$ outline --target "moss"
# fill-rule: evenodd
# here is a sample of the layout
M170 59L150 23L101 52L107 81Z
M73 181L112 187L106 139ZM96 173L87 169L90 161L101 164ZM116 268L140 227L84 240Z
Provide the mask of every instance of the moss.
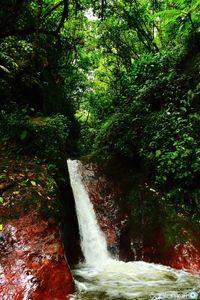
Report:
M58 187L55 181L49 173L48 166L40 161L39 164L37 157L33 156L21 155L15 156L19 149L16 145L5 144L0 146L0 174L2 174L0 182L0 191L2 200L2 204L0 208L0 212L1 218L0 223L4 223L8 219L17 218L33 210L39 210L43 215L45 217L54 216L52 217L60 218L61 212L61 206L59 198Z

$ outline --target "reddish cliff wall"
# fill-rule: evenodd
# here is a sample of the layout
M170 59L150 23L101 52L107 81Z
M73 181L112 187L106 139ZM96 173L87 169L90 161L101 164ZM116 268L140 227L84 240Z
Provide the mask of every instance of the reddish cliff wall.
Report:
M115 165L114 170L111 172L95 163L83 163L81 169L83 180L95 209L96 215L102 230L105 234L109 248L113 254L126 261L141 260L167 265L179 269L183 268L191 272L198 273L200 270L200 233L195 231L187 216L179 214L172 208L167 206L165 200L159 199L159 195L155 190L150 188L147 183L135 183L131 178L131 172L119 168Z

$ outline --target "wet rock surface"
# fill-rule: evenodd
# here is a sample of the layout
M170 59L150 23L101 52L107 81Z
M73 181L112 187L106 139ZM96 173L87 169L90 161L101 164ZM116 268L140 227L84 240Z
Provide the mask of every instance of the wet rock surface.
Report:
M83 164L81 167L82 178L88 192L91 201L95 210L96 216L99 224L106 237L107 243L109 249L114 255L119 256L119 245L120 235L122 231L128 215L120 210L120 206L115 204L117 203L119 204L122 193L118 186L113 183L95 164Z
M57 215L58 213L58 198L56 185L50 177L46 165L37 164L37 158L19 155L13 155L14 151L8 151L6 146L0 146L0 226L0 300L61 300L70 299L70 294L74 293L74 284L70 269L66 260L59 231Z
M0 249L1 253L0 266L0 299L10 300L33 299L37 300L42 299L69 299L69 294L73 293L74 289L73 280L68 266L65 259L61 241L56 224L53 220L47 222L35 211L17 220L14 220L6 224L0 236Z
M130 173L125 171L116 177L110 176L108 172L96 163L85 162L80 166L80 171L82 175L83 181L87 189L95 210L98 221L106 237L109 250L120 259L126 261L143 260L147 262L153 262L173 267L179 269L185 269L193 273L200 273L200 233L196 230L187 217L176 212L171 208L165 206L165 201L159 198L158 192L149 187L147 183L143 183L144 189L141 183L131 188Z

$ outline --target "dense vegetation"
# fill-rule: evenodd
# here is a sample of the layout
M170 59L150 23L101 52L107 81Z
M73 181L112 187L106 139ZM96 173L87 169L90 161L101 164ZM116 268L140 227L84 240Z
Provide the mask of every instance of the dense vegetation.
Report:
M0 14L0 98L1 122L0 139L14 141L23 147L23 151L35 154L49 163L50 168L58 170L58 174L66 154L80 156L93 152L106 158L113 156L128 160L133 168L141 168L145 174L146 179L163 198L193 212L194 218L198 220L198 213L200 209L200 131L200 107L199 103L200 87L200 34L199 30L200 20L200 4L198 0L169 0L165 1L147 0L92 1L82 0L39 0L35 1L9 0L2 4Z

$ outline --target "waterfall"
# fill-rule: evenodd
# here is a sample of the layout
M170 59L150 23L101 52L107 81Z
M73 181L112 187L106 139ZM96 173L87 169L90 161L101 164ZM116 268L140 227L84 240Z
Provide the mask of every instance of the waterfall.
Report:
M143 299L147 300L158 299L196 299L200 293L200 280L199 276L195 276L183 271L156 264L139 261L126 263L112 259L108 252L105 238L97 222L95 214L87 192L83 183L79 168L80 162L76 161L68 160L68 166L71 184L75 201L81 239L81 246L83 254L85 258L85 262L77 265L73 272L78 291L76 299L115 299L119 300L126 299ZM196 298L189 298L191 294Z
M81 245L82 251L84 255L86 263L90 265L101 265L110 260L110 256L108 252L105 237L100 228L97 222L94 210L87 193L78 170L79 162L75 160L68 160L68 167L70 175L70 180L74 196L76 206L76 210L79 223L79 228L81 240Z

